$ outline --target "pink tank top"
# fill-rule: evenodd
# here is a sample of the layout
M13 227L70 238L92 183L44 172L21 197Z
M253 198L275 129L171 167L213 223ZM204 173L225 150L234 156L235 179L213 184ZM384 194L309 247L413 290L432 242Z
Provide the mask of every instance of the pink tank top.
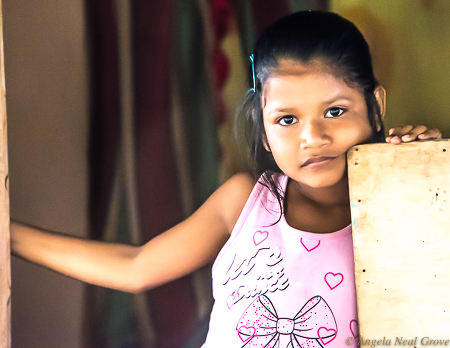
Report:
M202 348L275 347L286 348L357 347L358 332L351 225L335 233L319 234L297 230L288 225L284 217L275 224L279 217L279 207L275 196L265 187L258 183L254 188L237 222L229 239L219 254L213 266L213 294L215 302L211 315L209 331L206 341ZM283 175L279 177L281 187L285 190L289 178Z

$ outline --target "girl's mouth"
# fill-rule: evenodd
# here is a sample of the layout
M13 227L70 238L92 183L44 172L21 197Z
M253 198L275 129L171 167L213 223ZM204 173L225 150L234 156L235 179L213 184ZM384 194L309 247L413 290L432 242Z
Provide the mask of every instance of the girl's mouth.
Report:
M323 156L319 157L313 157L306 160L301 166L302 167L308 166L313 167L321 165L327 163L335 158L336 157L332 157Z

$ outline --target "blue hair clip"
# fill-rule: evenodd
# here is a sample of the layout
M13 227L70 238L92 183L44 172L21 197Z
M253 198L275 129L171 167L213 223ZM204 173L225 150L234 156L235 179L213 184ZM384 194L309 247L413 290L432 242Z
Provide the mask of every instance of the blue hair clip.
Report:
M252 62L252 68L253 82L253 86L252 90L255 94L256 92L256 85L255 76L254 59L254 55L253 53L250 57L250 58Z

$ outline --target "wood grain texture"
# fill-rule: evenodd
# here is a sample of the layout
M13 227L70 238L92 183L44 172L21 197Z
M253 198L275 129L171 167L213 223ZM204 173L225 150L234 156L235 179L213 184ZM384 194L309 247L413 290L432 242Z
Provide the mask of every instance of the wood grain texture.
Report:
M450 147L450 140L415 142L396 146L389 144L373 144L357 146L348 152L349 179L355 259L355 267L360 335L365 339L397 338L431 337L450 339Z
M0 0L0 347L11 347L11 284L10 261L10 240L9 229L10 225L9 204L8 177L8 161L7 138L6 104L5 95L4 59L3 48L3 19L1 10L2 4Z

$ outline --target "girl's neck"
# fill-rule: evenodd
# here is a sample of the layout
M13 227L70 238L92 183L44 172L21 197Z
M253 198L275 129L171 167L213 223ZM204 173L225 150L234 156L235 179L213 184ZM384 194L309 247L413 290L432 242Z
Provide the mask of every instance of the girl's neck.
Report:
M285 194L284 209L284 213L286 221L290 226L302 231L306 231L316 233L328 233L338 231L349 225L351 221L348 188L348 180L346 175L340 181L331 187L321 188L312 188L297 182L293 180L289 180Z
M341 180L334 185L329 187L319 188L314 188L300 183L293 180L289 180L288 187L290 197L308 201L313 204L321 206L336 206L345 205L349 206L349 188L347 175L344 175Z

